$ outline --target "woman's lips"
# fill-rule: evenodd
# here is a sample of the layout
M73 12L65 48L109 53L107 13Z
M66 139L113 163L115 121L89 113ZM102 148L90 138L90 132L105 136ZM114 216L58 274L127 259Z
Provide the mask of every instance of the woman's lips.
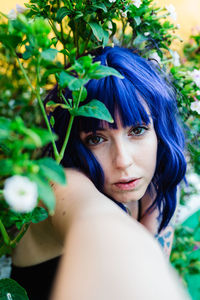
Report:
M140 178L135 178L137 179L133 179L129 181L121 181L114 183L114 187L115 185L118 189L123 190L131 190L135 188L136 187L140 180Z

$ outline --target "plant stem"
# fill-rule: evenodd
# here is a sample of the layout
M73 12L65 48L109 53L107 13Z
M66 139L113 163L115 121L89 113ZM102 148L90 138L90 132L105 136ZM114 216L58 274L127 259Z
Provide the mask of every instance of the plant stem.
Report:
M60 95L63 100L66 104L70 106L70 105L64 96L62 92L62 90Z
M36 90L36 94L39 105L43 116L48 130L51 136L51 139L54 152L55 158L56 159L57 159L59 155L55 142L54 137L52 132L51 127L48 120L44 106L42 100L40 96L40 88L39 84L40 80L40 58L37 58L36 69L37 81Z
M21 239L26 232L30 224L31 223L27 223L23 225L20 231L16 237L11 241L10 240L10 245L12 248L16 247L17 244Z
M62 21L61 19L60 25L61 41L63 45L63 49L65 49L65 45L64 34ZM63 52L64 58L64 67L66 67L67 63L66 56ZM60 4L60 0L57 0L57 7L58 5L57 9L59 10L61 6Z
M22 72L25 78L33 93L33 94L37 94L36 93L33 86L32 85L28 76L26 73L26 72L21 62L20 61L20 60L16 54L14 50L12 50L13 55L16 57L17 61Z
M1 220L0 218L0 231L2 235L4 241L6 245L9 245L10 241L10 238L8 234L2 221Z
M71 114L67 130L64 142L62 146L62 148L60 152L59 156L57 160L57 161L59 164L62 159L64 155L66 148L69 138L70 134L74 119L75 116ZM79 97L77 102L74 106L73 108L77 109L79 105L83 89L83 85L80 90Z
M58 39L59 40L60 40L60 36L59 32L56 27L52 20L48 19L48 21L53 30L55 34Z

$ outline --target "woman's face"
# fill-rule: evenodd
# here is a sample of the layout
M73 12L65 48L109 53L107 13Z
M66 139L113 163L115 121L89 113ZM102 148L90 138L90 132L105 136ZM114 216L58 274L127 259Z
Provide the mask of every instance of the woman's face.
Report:
M143 197L151 181L155 171L157 155L157 137L153 126L152 119L150 124L146 125L141 125L129 127L123 127L120 120L119 115L117 117L117 129L113 129L109 128L108 123L104 122L103 128L98 129L95 134L91 132L86 133L81 131L80 136L82 141L92 152L100 164L104 172L105 179L104 180L104 193L110 196L115 200L122 203L128 203L132 201L136 201Z

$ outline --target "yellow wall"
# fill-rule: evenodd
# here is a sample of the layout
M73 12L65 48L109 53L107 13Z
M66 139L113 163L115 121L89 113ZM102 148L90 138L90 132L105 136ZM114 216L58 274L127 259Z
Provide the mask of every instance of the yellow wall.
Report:
M191 33L191 28L192 28L198 25L200 26L200 0L155 0L156 3L161 6L172 4L175 6L177 13L177 19L176 23L180 24L180 29L176 32L184 39L182 40L187 41L189 36ZM0 0L0 11L7 13L13 8L15 8L16 3L23 5L24 2L28 2L28 0ZM180 43L176 45L180 48Z

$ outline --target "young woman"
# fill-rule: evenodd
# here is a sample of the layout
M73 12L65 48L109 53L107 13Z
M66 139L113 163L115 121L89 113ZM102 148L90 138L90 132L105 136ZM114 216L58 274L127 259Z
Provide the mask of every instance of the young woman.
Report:
M184 140L183 134L176 120L177 111L175 94L173 90L167 83L161 72L150 62L129 50L116 47L107 47L95 55L94 61L99 61L103 64L114 68L123 75L123 79L111 76L98 80L90 80L86 87L88 95L85 104L93 99L97 99L105 104L114 119L114 124L92 118L76 117L73 126L67 150L61 164L67 168L66 173L68 180L68 185L64 187L53 185L57 201L55 215L47 220L36 225L32 225L14 252L13 259L14 266L12 276L28 290L32 299L45 299L45 294L39 298L38 292L49 290L49 284L52 279L47 277L52 276L55 272L59 256L63 254L64 248L64 241L70 241L68 245L73 244L72 250L76 248L71 237L74 226L81 223L83 228L86 223L94 232L101 235L106 226L99 226L104 219L109 228L110 223L115 224L121 223L121 218L129 224L131 216L146 227L159 241L169 255L173 235L170 221L176 209L176 196L177 186L185 175L186 165L185 159L183 154ZM63 143L69 118L68 112L58 107L53 113L55 124L54 129L59 138L57 145L60 150ZM44 278L39 288L39 279L35 284L27 277L34 272L36 278ZM56 89L49 95L48 100L58 98ZM138 232L141 230L134 223L130 226ZM65 98L71 97L70 91L66 89ZM95 279L96 270L93 264L91 270ZM132 259L130 255L132 248L127 246L128 256ZM106 253L115 248L113 243ZM67 255L74 261L73 253ZM123 234L118 231L119 237L123 239ZM104 263L105 255L101 258ZM95 256L91 261L95 263ZM120 211L116 204L122 208ZM116 219L112 221L116 213ZM140 241L134 241L140 245Z

